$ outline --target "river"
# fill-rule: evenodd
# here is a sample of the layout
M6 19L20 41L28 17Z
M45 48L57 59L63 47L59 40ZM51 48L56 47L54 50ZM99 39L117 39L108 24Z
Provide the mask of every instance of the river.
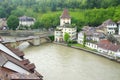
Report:
M44 45L30 47L24 50L25 56L25 58L28 58L33 64L34 62L36 66L36 70L41 73L44 77L43 79L46 80L120 80L120 64L116 62L110 61L110 60L103 57L79 50L70 48L68 47L63 46L50 43L46 44L42 44Z

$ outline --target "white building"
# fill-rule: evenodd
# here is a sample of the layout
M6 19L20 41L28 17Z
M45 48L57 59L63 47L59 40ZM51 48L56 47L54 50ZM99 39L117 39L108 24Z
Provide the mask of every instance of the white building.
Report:
M7 22L6 18L0 18L0 30L6 30L7 28Z
M64 37L65 33L68 33L70 36L70 40L72 40L76 39L76 36L77 32L76 34L77 28L71 25L71 17L70 17L67 9L64 9L64 10L61 16L60 17L60 26L57 27L55 33L54 32L55 37L55 41L57 42L61 42L64 41Z
M31 17L23 16L21 17L19 17L19 25L25 26L29 26L34 25L35 21L35 19Z
M117 26L117 24L110 19L109 19L105 21L104 20L103 24L98 27L99 31L101 28L105 34L115 34Z
M87 42L86 42L85 46L86 46L92 49L96 49L97 51L97 44L93 42L88 42L92 40L92 36L88 35L89 36L86 35ZM84 31L80 32L78 34L78 40L77 41L78 43L83 45L84 33ZM86 33L85 32L85 34L86 34Z
M110 34L115 34L115 30L117 27L116 23L115 22L111 22L109 23L108 23L106 27L107 27L107 33Z
M56 30L54 34L55 34L55 41L58 42L62 42L63 40L63 34L61 30Z
M70 39L73 40L77 37L76 36L77 32L76 34L77 28L75 26L74 28L70 27L72 25L67 24L65 25L63 26L65 26L62 31L64 36L66 32L67 33L70 35Z
M93 49L97 50L98 48L98 47L96 43L86 42L86 46L92 49Z
M83 32L79 32L78 35L78 40L77 41L79 44L83 44L84 33Z
M92 39L93 41L97 41L98 42L106 37L104 33L100 32L94 32L92 35Z
M120 35L120 21L118 21L118 35Z

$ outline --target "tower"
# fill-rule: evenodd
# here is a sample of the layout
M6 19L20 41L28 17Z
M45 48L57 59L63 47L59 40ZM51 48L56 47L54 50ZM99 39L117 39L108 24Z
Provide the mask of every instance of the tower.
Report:
M64 10L61 16L60 17L60 26L63 26L65 24L71 24L71 16L70 18L69 13L67 9L64 9Z

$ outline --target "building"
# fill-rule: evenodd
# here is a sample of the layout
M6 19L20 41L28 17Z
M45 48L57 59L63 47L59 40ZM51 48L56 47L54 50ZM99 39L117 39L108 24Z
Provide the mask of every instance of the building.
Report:
M64 24L71 24L71 16L70 18L69 13L67 9L64 9L64 10L61 16L60 17L60 26L64 26Z
M83 27L81 32L78 33L78 43L82 43L83 41L84 35L85 33L87 41L94 41L98 42L102 39L104 39L106 35L105 34L101 32L97 32L96 29L97 28L86 26L84 27Z
M19 25L25 26L29 26L34 25L35 21L35 19L31 17L23 16L21 17L19 17Z
M32 62L31 64L29 60L24 58L24 53L20 51L17 49L15 49L9 46L5 46L4 44L0 43L0 79L3 80L42 80L42 75L41 75L35 70L35 66Z
M54 34L55 36L55 41L58 42L63 42L63 34L62 30L58 29L56 29Z
M120 35L120 21L116 22L118 23L118 35Z
M98 31L102 30L106 35L111 34L115 34L117 26L117 24L110 19L107 20L102 23L102 25L98 26L97 29Z
M77 41L79 44L83 44L84 34L84 32L80 32L78 33L78 37Z
M0 30L6 30L7 28L7 22L6 18L0 18Z
M118 45L114 44L107 40L101 40L98 44L98 50L97 48L98 52L99 52L109 55L114 56L115 53L120 52L120 45Z
M106 38L106 35L104 33L100 32L94 32L92 35L92 40L95 41L99 42L101 40Z
M76 39L76 36L77 32L76 34L77 28L76 27L71 25L71 16L70 18L69 13L67 9L64 9L64 10L61 16L60 17L60 26L57 27L54 33L56 43L57 42L63 42L64 41L64 37L65 33L68 33L70 36L70 40L72 40Z
M84 31L82 31L78 33L78 37L77 41L78 43L83 45L84 35L85 33L86 37L86 42L85 46L86 46L92 49L97 49L97 41L95 40L93 34L94 36L94 32L89 31L91 32L85 31L87 32Z
M93 27L86 26L84 27L83 27L81 32L78 33L78 37L77 41L79 44L83 44L84 36L85 34L86 36L86 42L85 46L86 46L92 49L96 49L97 51L97 44L100 40L105 39L105 34L101 32L97 32L95 28Z

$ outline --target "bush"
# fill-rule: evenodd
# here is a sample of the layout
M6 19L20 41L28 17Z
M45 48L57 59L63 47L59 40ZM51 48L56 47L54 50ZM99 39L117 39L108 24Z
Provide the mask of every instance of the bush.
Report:
M54 35L48 37L51 39L49 40L54 41Z
M71 40L70 39L69 44L76 44L78 42L76 41Z

